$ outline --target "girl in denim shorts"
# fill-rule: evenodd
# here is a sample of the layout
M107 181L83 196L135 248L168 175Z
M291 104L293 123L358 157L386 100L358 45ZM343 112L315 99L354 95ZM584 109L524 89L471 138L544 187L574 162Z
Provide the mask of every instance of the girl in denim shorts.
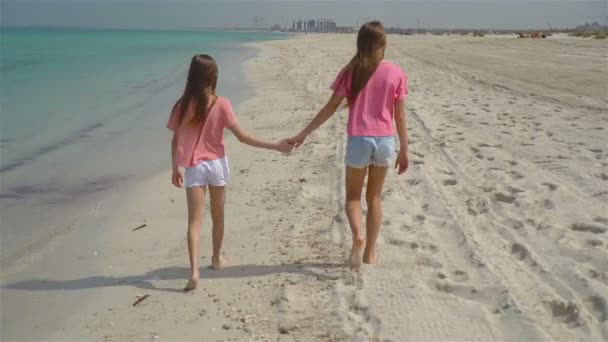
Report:
M320 126L334 114L345 97L349 108L348 126L347 130L348 136L345 160L346 164L346 201L345 210L351 227L353 242L349 261L352 269L358 269L362 262L372 264L377 260L376 243L382 219L382 190L386 174L395 156L395 129L399 138L399 148L395 164L399 174L403 174L408 168L408 149L406 119L404 103L407 92L407 79L401 68L394 64L383 60L386 46L386 36L382 24L376 20L365 24L359 30L357 40L357 53L338 75L330 88L334 91L328 102L304 130L287 141L297 147L301 145L309 134ZM368 210L366 220L366 239L362 232L361 194L366 174L368 178L366 196Z

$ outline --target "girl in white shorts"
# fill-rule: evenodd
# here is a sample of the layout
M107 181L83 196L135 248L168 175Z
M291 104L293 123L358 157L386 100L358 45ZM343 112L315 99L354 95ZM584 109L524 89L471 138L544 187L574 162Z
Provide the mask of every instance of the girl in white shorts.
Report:
M220 254L224 231L224 208L225 196L224 187L228 182L229 172L224 143L224 128L230 129L240 142L256 147L274 150L288 154L294 147L286 142L273 143L259 140L249 135L239 127L229 100L215 95L218 73L218 67L213 58L207 55L196 55L192 59L184 93L174 106L167 125L173 131L172 148L172 183L177 187L182 187L184 178L179 168L185 166L185 182L188 210L188 231L187 236L191 273L190 278L183 291L190 291L197 287L199 276L198 264L200 243L200 230L202 223L202 213L206 189L209 189L211 204L213 252L211 268L218 269L224 262Z

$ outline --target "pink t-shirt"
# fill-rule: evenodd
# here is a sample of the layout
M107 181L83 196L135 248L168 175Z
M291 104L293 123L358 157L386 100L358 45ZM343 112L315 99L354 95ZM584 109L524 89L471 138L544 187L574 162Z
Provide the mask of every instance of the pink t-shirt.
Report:
M208 112L203 127L199 124L195 125L188 123L184 123L180 125L178 121L180 104L176 105L170 116L167 127L177 135L176 162L177 166L191 167L202 161L219 159L225 156L224 135L224 129L233 127L237 123L230 101L222 97L218 97L215 103Z
M395 129L393 124L394 106L396 102L405 98L407 93L407 78L403 71L396 65L386 61L382 61L378 66L376 70L359 94L353 104L349 106L349 115L347 132L349 136L391 136L395 134ZM342 71L330 87L337 95L347 97L350 92L351 78L352 74L348 71L343 80L343 73L346 71Z

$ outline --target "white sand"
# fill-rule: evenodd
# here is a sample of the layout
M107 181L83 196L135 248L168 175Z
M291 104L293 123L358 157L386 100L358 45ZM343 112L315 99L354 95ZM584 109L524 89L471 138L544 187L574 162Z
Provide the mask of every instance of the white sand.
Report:
M134 188L130 197L116 200L112 221L102 223L106 230L98 253L85 269L77 258L47 258L46 263L73 270L72 275L41 266L3 275L3 325L2 339L101 340L356 340L432 341L461 340L608 340L608 229L607 196L607 42L565 38L540 41L498 38L426 37L391 36L386 58L404 67L411 80L408 105L412 163L406 176L389 175L384 198L384 222L379 243L380 263L355 275L342 266L349 249L350 231L343 215L343 158L346 112L342 110L308 139L306 144L291 158L246 147L228 139L232 176L226 204L227 228L224 250L233 265L217 273L204 268L199 291L181 294L188 272L185 239L185 199L182 191L170 187L168 173L157 176ZM261 53L247 64L248 76L258 94L236 109L242 125L260 137L279 139L294 134L318 111L330 95L327 87L354 51L355 35L308 35L282 41L258 43ZM210 223L205 215L203 264L209 263ZM151 294L137 307L130 306L138 294ZM130 229L144 222L149 226L134 233ZM30 279L53 279L44 283Z

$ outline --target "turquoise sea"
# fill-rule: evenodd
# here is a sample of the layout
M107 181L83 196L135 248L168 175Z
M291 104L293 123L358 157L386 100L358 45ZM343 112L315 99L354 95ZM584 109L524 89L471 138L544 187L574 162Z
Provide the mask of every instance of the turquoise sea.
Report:
M169 167L169 135L165 127L168 112L183 89L190 58L196 53L206 53L215 57L220 67L219 93L237 103L251 93L240 68L243 61L254 56L255 51L242 43L285 38L284 34L252 32L199 32L9 29L3 28L0 35L0 211L2 260L18 255L41 240L53 235L91 204L87 199L130 181L144 178Z

